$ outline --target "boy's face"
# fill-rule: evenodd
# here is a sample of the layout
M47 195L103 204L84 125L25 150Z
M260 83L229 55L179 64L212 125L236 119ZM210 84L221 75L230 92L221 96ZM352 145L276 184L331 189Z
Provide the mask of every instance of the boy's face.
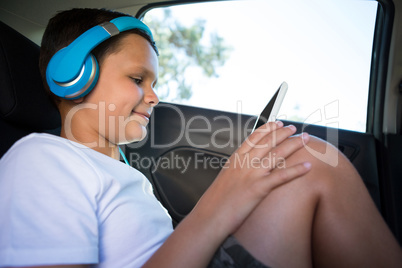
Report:
M86 109L82 109L80 117L84 116L86 125L82 125L90 135L98 135L98 137L92 137L116 144L127 143L142 140L146 135L146 127L154 106L159 102L158 98L154 91L158 73L158 59L155 52L147 40L141 36L134 34L130 34L122 39L118 52L113 53L105 57L100 67L100 73L98 82L90 94L84 100L83 104L88 105Z

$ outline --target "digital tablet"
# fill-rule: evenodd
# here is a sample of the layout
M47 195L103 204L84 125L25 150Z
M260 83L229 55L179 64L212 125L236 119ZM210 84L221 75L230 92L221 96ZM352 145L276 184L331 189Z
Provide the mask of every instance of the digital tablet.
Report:
M252 132L259 127L267 122L270 122L275 121L278 115L281 105L286 94L288 88L288 84L285 82L283 82L273 96L261 113L258 117L253 128Z

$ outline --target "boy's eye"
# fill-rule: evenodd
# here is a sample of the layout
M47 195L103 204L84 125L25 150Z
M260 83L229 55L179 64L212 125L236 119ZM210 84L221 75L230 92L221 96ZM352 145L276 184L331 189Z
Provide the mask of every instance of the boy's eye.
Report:
M142 79L140 78L135 78L131 77L132 80L138 85L142 83Z

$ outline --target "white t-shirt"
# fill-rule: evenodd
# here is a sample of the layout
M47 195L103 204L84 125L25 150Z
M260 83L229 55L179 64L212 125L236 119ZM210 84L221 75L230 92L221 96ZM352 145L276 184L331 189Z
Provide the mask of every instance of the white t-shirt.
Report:
M154 196L151 185L142 173L127 165L82 145L57 136L46 134L32 134L16 142L0 161L0 267L57 264L81 264L100 263L96 267L141 267L160 246L172 232L171 218Z

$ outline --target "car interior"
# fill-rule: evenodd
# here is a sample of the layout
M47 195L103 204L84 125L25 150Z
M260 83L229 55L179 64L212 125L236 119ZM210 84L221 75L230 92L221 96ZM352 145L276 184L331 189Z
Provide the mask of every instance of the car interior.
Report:
M348 157L360 174L374 202L397 239L402 244L402 49L402 0L379 0L375 25L373 47L370 66L370 73L366 131L360 132L310 124L306 127L302 122L284 120L285 125L294 124L300 132L304 131L333 143ZM170 214L175 224L179 223L191 210L222 168L219 164L232 154L237 146L218 146L226 144L240 144L250 132L257 115L242 114L181 104L167 103L162 101L155 109L149 127L159 131L149 131L148 137L142 142L124 146L123 150L133 166L143 172L153 185L155 194ZM139 18L153 8L179 5L197 2L197 1L126 0L100 1L5 0L0 3L0 127L0 157L19 139L32 132L45 132L57 135L60 130L60 117L58 111L44 91L38 68L39 46L38 42L48 19L59 10L75 7L100 7L127 11ZM190 163L186 169L179 165L166 169L161 165L156 165L157 161L166 161L167 165L178 158L189 159ZM146 165L138 165L138 159L152 159L157 160ZM215 160L216 165L203 166L198 163ZM222 129L232 128L237 135L230 135ZM187 137L181 133L184 128L192 128ZM212 133L217 133L214 137L218 144L210 143ZM231 120L216 120L223 117Z

